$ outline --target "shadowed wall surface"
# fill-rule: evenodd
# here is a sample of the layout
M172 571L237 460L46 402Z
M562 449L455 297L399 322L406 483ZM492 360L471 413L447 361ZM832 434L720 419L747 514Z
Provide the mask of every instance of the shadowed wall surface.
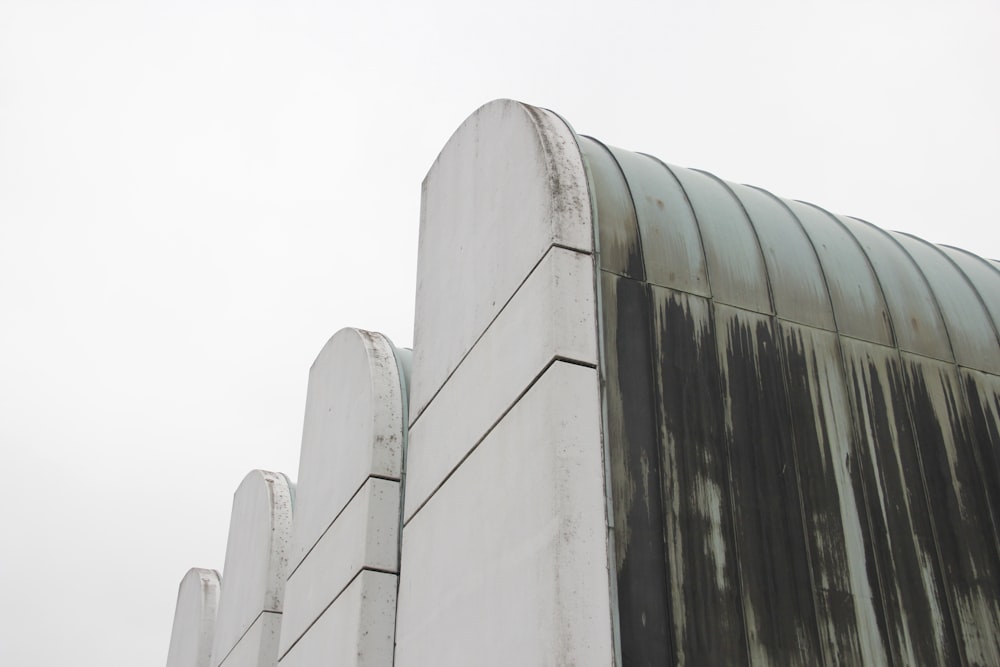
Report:
M1000 660L1000 565L998 559L1000 352L997 331L1000 272L987 260L769 194L580 137L597 217L598 257L622 658L625 665L698 664L997 664Z

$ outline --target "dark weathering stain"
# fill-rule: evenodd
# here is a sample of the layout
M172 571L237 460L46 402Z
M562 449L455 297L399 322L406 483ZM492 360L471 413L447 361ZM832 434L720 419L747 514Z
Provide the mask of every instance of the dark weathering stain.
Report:
M652 384L649 333L649 285L602 272L605 326L608 346L614 350L607 363L608 430L611 435L611 449L618 598L623 658L627 665L664 665L668 659L670 622L666 602L666 582L660 476L654 417L656 402Z
M748 664L747 641L742 605L738 555L732 518L732 492L724 428L725 412L710 301L656 287L652 288L654 373L660 399L657 409L659 426L658 441L662 463L662 485L665 511L663 528L667 550L670 576L669 587L675 653L666 664L731 665Z
M868 492L867 515L871 530L865 556L878 573L879 587L872 587L881 595L890 652L897 664L955 664L959 658L929 515L929 509L903 387L904 383L896 350L854 342L844 343L850 396L856 421L854 428L858 442L857 473Z
M961 629L959 645L968 664L1000 665L1000 565L986 493L983 470L977 463L973 437L966 429L968 414L954 365L925 359L904 358L905 389L911 408L916 443L922 463L926 492L954 624Z
M581 147L593 177L598 226L601 269L638 280L645 280L645 270L643 261L637 216L628 185L617 162L609 151L595 140L581 137Z
M959 376L952 366L923 359L902 364L899 351L722 305L707 299L602 272L609 427L622 657L625 665L708 664L997 664L1000 617L997 575L1000 565L994 506L998 489L997 414L1000 410L1000 380L980 374Z
M969 400L969 430L973 435L987 501L990 507L990 517L995 540L999 541L1000 527L997 523L1000 512L1000 378L973 371L963 370L962 377Z
M820 643L827 664L862 664L867 652L880 654L875 648L883 644L886 632L880 596L871 597L868 591L879 588L878 572L874 567L864 569L864 586L852 571L849 550L864 544L868 554L870 526L865 515L866 495L860 476L852 472L859 455L856 439L851 437L849 404L839 368L840 361L836 333L783 322L779 326L781 333L783 380L787 388L788 416L793 434L793 456L801 501L801 512L808 546L812 588ZM875 563L866 556L865 563Z
M711 298L706 278L702 297L647 282L647 269L661 268L662 258L646 257L631 193L614 156L598 142L580 139L593 179L598 221L603 338L602 371L605 384L620 637L623 666L772 664L781 665L1000 665L1000 378L876 343L719 303ZM902 318L896 324L916 331L917 323Z
M807 550L800 512L801 501L797 486L788 415L788 396L778 357L772 319L716 305L717 328L724 336L719 340L727 430L731 460L734 515L752 662L811 665L821 662L811 590Z

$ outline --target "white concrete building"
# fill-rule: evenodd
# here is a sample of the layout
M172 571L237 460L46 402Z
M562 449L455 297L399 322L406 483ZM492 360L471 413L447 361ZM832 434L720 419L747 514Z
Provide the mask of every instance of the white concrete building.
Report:
M1000 655L1000 264L847 218L580 136L555 113L504 99L480 107L450 138L423 182L413 351L397 349L381 334L344 328L324 346L310 371L298 484L278 474L253 471L237 490L221 587L212 571L193 570L182 580L167 666L430 666L741 664L998 664Z

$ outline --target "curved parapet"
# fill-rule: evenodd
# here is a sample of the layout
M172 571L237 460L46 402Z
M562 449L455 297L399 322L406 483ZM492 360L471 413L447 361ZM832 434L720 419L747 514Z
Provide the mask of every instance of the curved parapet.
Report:
M452 135L423 182L402 551L394 665L481 665L546 664L607 665L613 660L602 455L600 439L591 197L584 163L572 129L554 113L504 99L481 107Z
M283 474L254 469L246 476L234 494L221 593L212 652L211 667L263 667L276 665L284 593L292 529L292 486Z
M556 114L510 100L497 100L481 107L458 128L441 152L424 180L422 203L417 280L416 310L426 315L416 318L414 332L414 366L423 369L414 379L411 401L411 421L416 418L549 248L554 245L589 252L592 246L589 195L584 169L572 130Z
M340 330L326 343L310 369L296 499L292 550L280 644L281 665L353 664L357 655L365 655L366 664L391 664L393 647L400 511L400 480L402 474L408 392L406 386L410 352L398 349L382 334L350 328Z
M293 543L290 571L295 569L331 523L370 476L398 480L401 476L405 413L404 389L395 348L383 334L345 327L329 339L310 368L298 479Z
M209 667L220 591L220 578L218 572L210 569L192 568L186 574L179 584L174 620L167 660L167 667Z

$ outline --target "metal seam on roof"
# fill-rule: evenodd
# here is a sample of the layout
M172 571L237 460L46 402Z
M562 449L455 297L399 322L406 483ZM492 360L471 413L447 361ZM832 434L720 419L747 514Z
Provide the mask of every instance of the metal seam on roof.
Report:
M857 284L860 289L867 285L873 290L870 303L884 312L884 325L888 340L883 340L875 333L877 329L845 325L843 306L852 303L850 296L844 289L856 283L841 281L841 309L838 310L830 282L831 273L847 269L829 261L839 255L830 255L825 264L817 244L820 242L803 222L799 211L792 208L789 201L757 186L740 186L759 192L780 206L789 217L788 223L796 225L796 233L802 235L810 250L811 257L810 264L815 263L822 286L811 289L825 289L826 295L815 295L823 301L822 310L829 312L833 330L842 336L865 341L882 346L899 347L902 338L904 350L918 356L950 362L956 365L994 374L993 364L983 361L977 362L967 353L959 359L953 333L958 323L947 316L941 300L948 298L946 292L942 294L942 284L933 285L927 274L927 268L897 239L888 232L864 220L851 218L852 224L862 225L873 233L869 242L878 243L878 252L886 252L899 263L894 278L912 286L914 296L895 293L887 294L883 274L894 269L875 258L866 249L856 230L852 230L845 219L809 202L794 202L800 206L816 211L824 220L815 220L814 225L824 222L839 230L835 235L855 249L858 260L865 266L868 278ZM665 285L651 277L648 262L645 231L653 224L665 230L667 237L679 233L671 224L671 217L642 218L636 199L639 194L633 188L633 180L622 161L624 156L635 155L648 159L659 165L678 188L684 199L683 203L693 218L700 247L700 257L705 263L705 281L708 293L708 298L749 311L772 316L779 320L825 329L813 316L804 317L793 312L779 312L775 268L780 260L780 248L766 246L773 256L769 259L758 222L736 190L736 186L706 171L685 169L686 173L696 174L720 189L719 194L707 189L700 194L706 198L724 196L732 199L724 207L736 206L730 210L721 209L720 214L735 216L737 208L743 219L740 223L750 225L745 232L755 240L756 252L751 263L758 262L764 273L763 278L768 310L764 309L763 294L758 295L756 308L752 302L732 303L733 299L719 296L712 287L712 274L708 266L708 251L705 241L705 226L714 223L695 212L691 196L677 172L684 168L668 165L658 158L644 153L634 153L609 146L592 137L580 137L587 142L580 148L585 154L587 145L605 152L605 156L614 162L621 183L604 183L604 187L620 188L619 196L627 196L632 211L621 213L635 222L636 228L627 230L628 235L637 234L634 241L639 247L646 281L692 295L705 296L689 286ZM949 263L955 265L966 284L984 309L991 323L993 337L1000 343L1000 326L995 315L990 311L983 292L954 259L948 256ZM911 328L901 319L911 306L928 318L927 323L938 331L938 343L926 338L926 333ZM624 277L642 280L635 273L610 266L601 266L601 270ZM964 253L987 266L1000 276L1000 268L988 260ZM941 247L921 240L937 252L947 254ZM867 311L857 310L855 305L855 314L851 316L857 320ZM784 301L791 303L793 297L785 296ZM594 180L601 180L601 175L594 173ZM905 280L908 273L913 275L909 281ZM736 224L735 220L727 220L727 224ZM911 298L920 298L920 302L913 302ZM605 229L608 222L616 223L605 218Z
M606 556L608 564L615 563L616 545L612 479L612 464L608 449L611 441L608 426L607 368L604 320L599 314L603 312L603 301L600 239L599 234L599 218L596 199L595 176L584 154L579 135L574 132L583 160L591 213L593 245L592 265L593 269L595 301L595 332L598 345L597 353L598 393L599 397L601 454L603 471L606 549ZM622 665L621 629L620 608L617 576L614 568L608 567L608 576L614 665Z
M713 297L719 302L766 314L774 314L768 293L761 295L755 283L760 279L766 280L767 269L758 245L755 252L740 251L740 244L728 236L724 239L718 236L726 233L755 235L744 215L743 225L733 221L733 205L739 207L739 202L718 197L713 190L726 191L717 178L706 173L665 164L674 174L691 203L695 219L700 227L704 250L708 259L707 271L710 275L714 269L717 273Z
M595 213L597 218L606 204L614 208L604 211L612 220L605 220L605 225L595 225L599 240L606 241L602 244L601 269L607 268L618 274L645 281L647 274L643 261L641 233L637 211L627 177L609 146L592 137L581 135L580 150L591 171L595 176L593 186L595 190ZM615 195L617 202L606 201L608 195ZM613 240L615 247L608 247ZM631 248L633 240L636 247ZM599 238L603 232L604 238Z
M643 281L648 281L648 271L646 267L646 254L643 242L642 227L639 220L638 209L632 187L619 159L615 152L615 149L595 139L608 153L621 175L622 182L631 204L634 216L637 242Z
M733 189L730 184L715 175L703 170L696 169L692 170L706 175L718 183L732 198L742 212L747 224L756 243L756 247L759 254L761 263L764 270L765 287L770 307L770 315L776 315L776 309L771 277L761 242L759 233L754 223L745 206Z
M910 269L918 276L918 280L923 284L924 297L928 302L930 313L936 316L941 325L941 332L944 340L937 340L937 345L927 336L917 336L918 340L928 341L932 346L939 347L942 342L951 356L927 355L945 361L955 362L955 350L948 332L948 326L934 291L923 270L901 243L885 230L865 220L851 216L846 216L847 220L859 223L877 237L887 242L886 249L892 248L901 253L905 262L904 266ZM877 267L882 266L885 272L890 272L890 266L873 260L872 266L880 283L884 286L885 282ZM920 303L904 299L901 305L908 306L917 311L925 309ZM908 334L915 334L917 326L902 328ZM908 346L904 347L900 344L900 349L904 349L908 352L920 352ZM888 290L892 295L897 293L893 290ZM898 334L896 343L900 343Z
M858 239L836 215L817 205L807 202L798 201L798 203L812 208L824 215L836 226L840 228L852 242L867 265L875 285L878 289L886 314L891 346L898 347L899 343L895 330L895 326L885 293L884 287L879 279L878 274L873 265L872 260Z
M985 267L986 272L1000 278L1000 269L988 260L963 249L952 246L939 246L944 253L954 260L961 271L975 287L975 291L979 294L996 329L1000 332L1000 303L995 310L986 299L978 284L979 281L970 274L969 267L963 266L963 261L970 262L972 266L980 266ZM957 261L960 256L962 262Z
M932 243L913 235L902 232L897 232L905 234L929 246L942 255L946 260L952 264L969 286L981 305L987 318L991 322L998 345L1000 345L1000 325L995 321L990 312L988 305L982 295L967 274L951 255L946 252L942 246Z
M779 205L784 208L798 227L811 249L818 268L820 278L821 278L826 291L827 303L833 324L833 330L839 332L840 330L836 310L834 306L833 299L828 279L819 254L816 248L815 242L806 230L802 222L786 201L767 190L756 186L748 185L747 187L754 189L773 199Z
M889 232L904 248L927 279L930 290L940 309L945 328L950 340L955 363L960 366L968 366L967 360L980 360L984 353L987 358L983 370L1000 373L1000 359L996 353L1000 351L1000 335L982 296L968 277L953 259L938 246L913 235L897 232ZM927 261L921 261L913 254L916 248L922 249L941 261L967 290L966 296L971 294L978 307L978 311L986 326L992 333L992 342L996 344L992 354L986 350L969 350L968 345L989 347L981 329L983 322L975 322L974 307L964 304L959 313L954 312L959 294L956 288L949 289L941 280L948 280L948 276L934 272L935 280L931 280L928 270L934 267Z
M667 163L654 156L640 152L640 155L645 155L661 165L664 170L673 180L683 195L686 204L695 222L695 227L698 236L702 257L704 262L706 281L707 294L702 296L709 298L714 298L714 292L712 286L712 281L703 232L696 216L690 196L676 175Z
M611 159L617 169L615 182L601 184L614 189L631 206L631 210L619 212L628 218L628 235L637 234L634 241L641 253L646 281L685 293L702 296L749 311L772 316L780 320L825 329L829 326L820 316L785 312L796 299L813 297L821 300L810 306L828 314L833 328L839 335L897 348L903 340L902 349L922 357L947 361L956 365L995 374L994 363L978 360L967 351L957 352L954 330L960 321L946 315L942 300L948 298L947 290L943 292L946 274L932 282L920 260L893 235L867 221L850 217L850 223L864 228L871 237L865 242L877 244L871 248L892 258L896 265L887 264L871 254L858 235L860 229L852 229L847 220L809 202L793 202L798 206L814 210L822 219L813 220L813 227L807 227L801 217L802 208L795 210L790 202L756 186L736 186L708 172L675 167L645 153L635 153L606 145L593 137L581 137L582 151L588 146L605 152L600 159ZM672 226L673 219L669 215L652 217L648 210L644 218L636 199L640 196L662 196L655 190L655 181L647 181L637 193L633 181L640 176L628 170L622 160L629 155L643 157L659 165L677 187L686 209L692 217L699 244L698 255L705 264L705 284L708 294L699 293L693 284L666 284L653 278L648 262L664 259L645 256L651 251L646 242L650 227L655 226L663 230L667 240L681 241L677 245L688 244L692 241ZM695 211L695 202L680 176L681 171L706 180L705 192L698 191L704 201L700 206L711 205L710 199L715 199L718 209L713 214L728 216L721 227L713 230L716 235L729 225L748 225L746 241L753 237L756 252L745 249L747 277L753 276L758 265L764 272L757 297L747 294L749 301L736 295L720 297L712 287L713 276L708 264L708 248L705 242L706 227L715 223ZM738 187L751 189L769 198L789 216L787 223L795 225L797 235L801 234L809 248L811 258L805 267L815 263L818 283L808 292L784 290L783 308L779 308L776 267L780 266L781 249L770 240L766 246L757 220L737 191ZM866 277L858 275L859 282L838 265L846 246L829 246L823 242L827 257L825 262L818 246L822 239L815 237L816 225L825 223L838 230L831 239L841 239L836 243L849 245L866 271ZM973 280L964 268L943 247L919 240L944 255L955 268L984 310L992 328L991 337L1000 342L1000 326L996 313L991 311L981 288L983 280ZM911 310L937 333L928 339L927 332L912 328L900 318ZM889 337L883 340L877 326L861 325L864 320L873 320L864 303L884 312L883 332ZM602 265L601 270L620 276L642 280L633 269ZM894 282L911 285L912 293L887 292L890 287L883 279L890 276ZM846 279L840 280L838 309L830 279L839 271ZM1000 268L989 260L961 251L966 255L1000 275ZM853 301L854 289L861 289L863 294L870 294L867 301ZM845 323L846 307L853 308L853 326ZM716 273L721 259L728 251L721 247L716 250L722 253L716 260ZM594 173L594 181L602 180L600 173ZM721 203L720 195L732 199ZM604 220L604 228L615 220ZM720 188L717 194L708 187ZM968 334L974 339L983 334ZM743 216L741 221L734 220L736 215ZM740 292L752 287L745 285Z
M707 278L706 261L697 222L678 181L667 172L661 163L647 156L611 146L610 150L620 167L632 197L632 204L635 211L639 236L642 242L642 258L647 282L699 294L706 294Z

